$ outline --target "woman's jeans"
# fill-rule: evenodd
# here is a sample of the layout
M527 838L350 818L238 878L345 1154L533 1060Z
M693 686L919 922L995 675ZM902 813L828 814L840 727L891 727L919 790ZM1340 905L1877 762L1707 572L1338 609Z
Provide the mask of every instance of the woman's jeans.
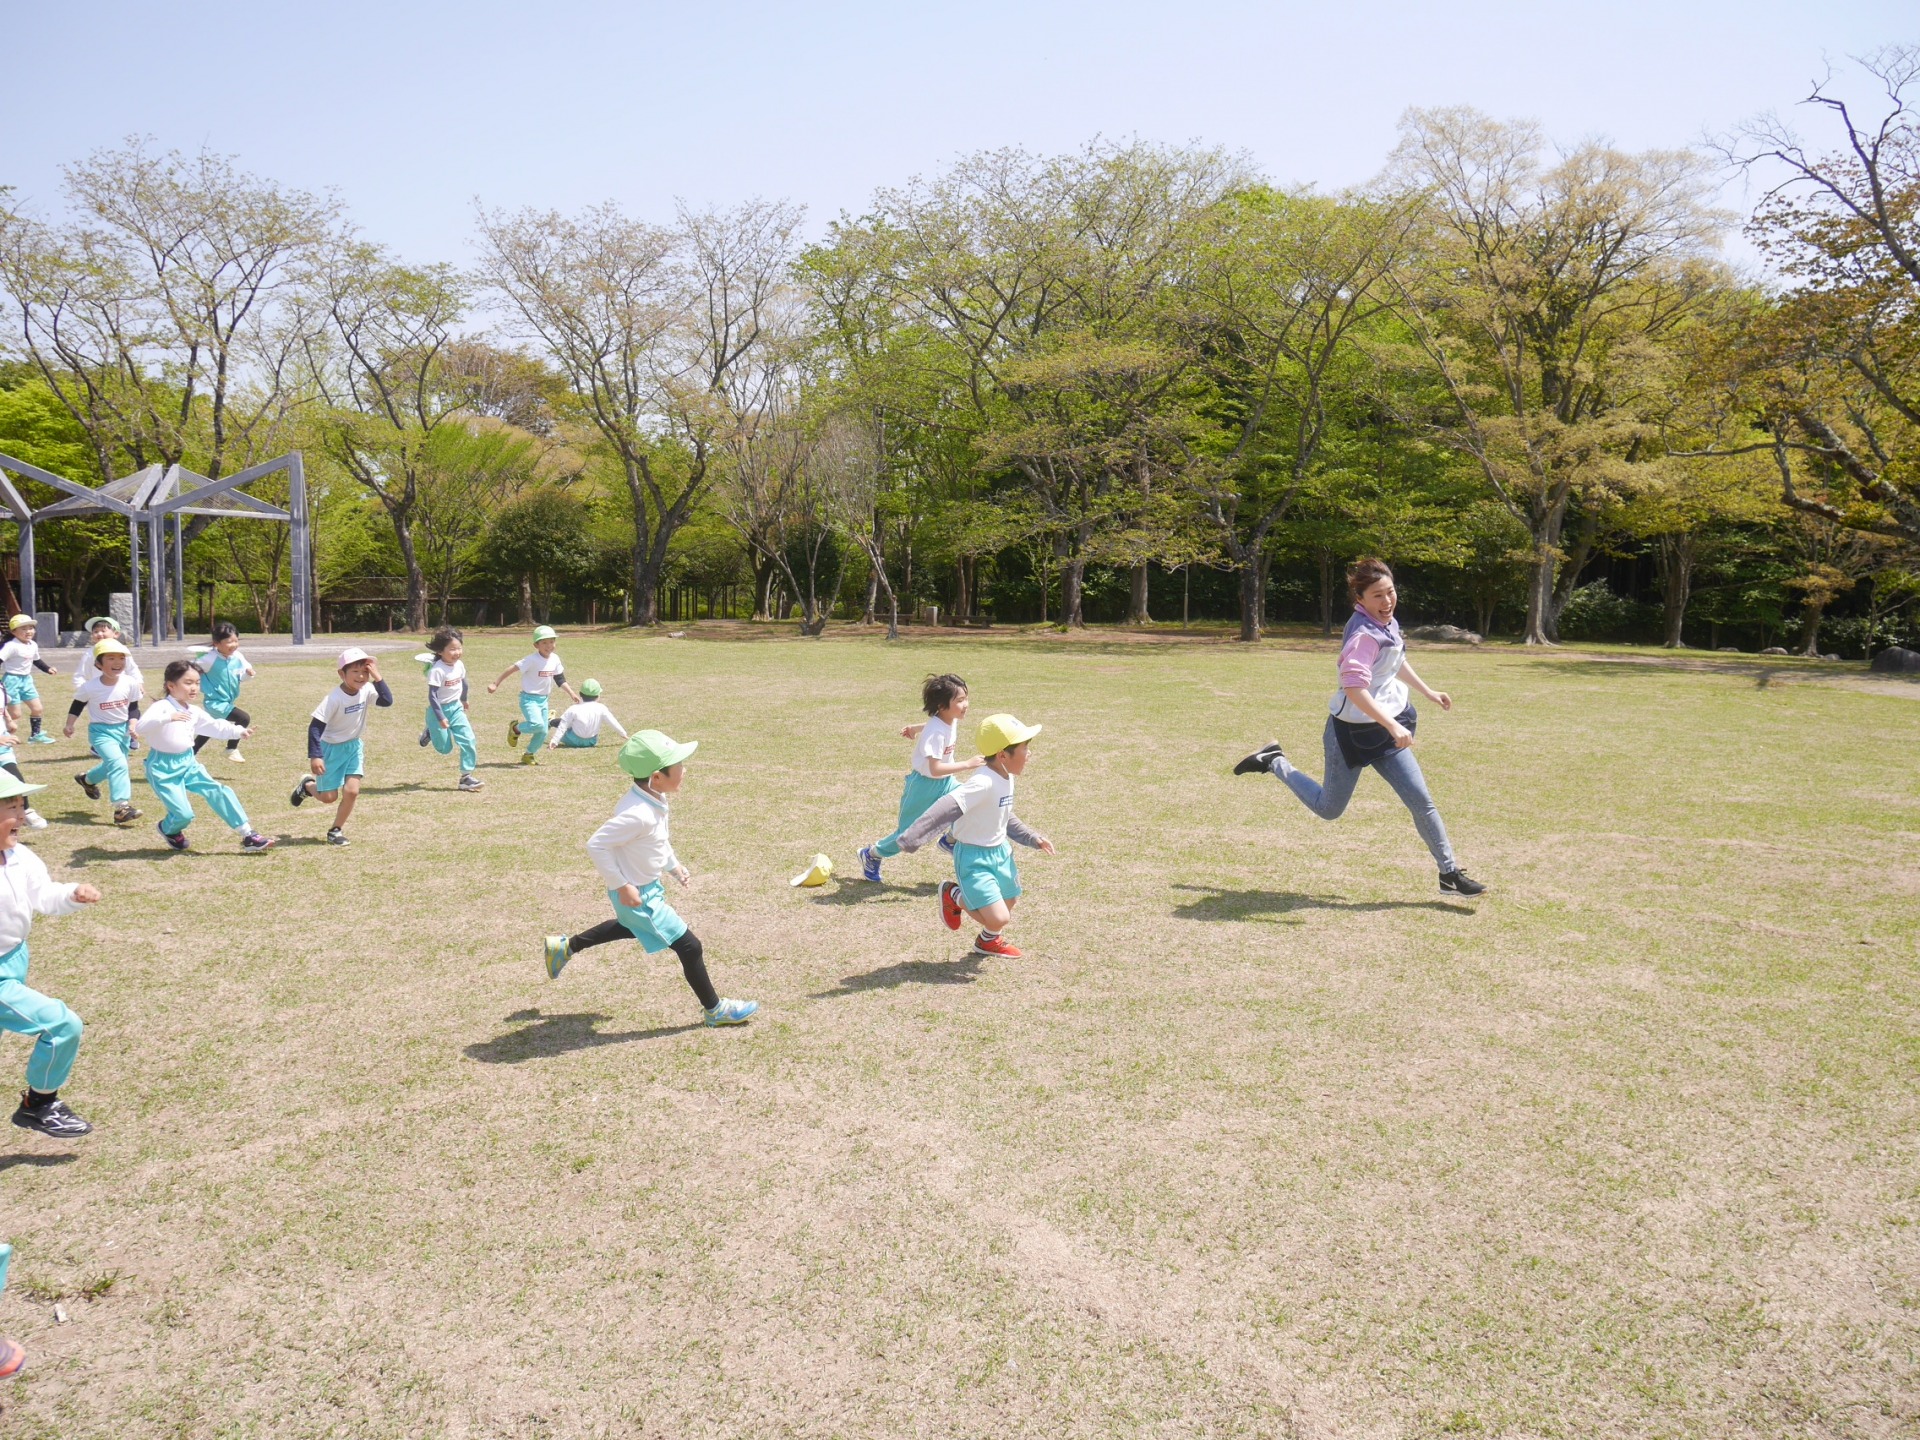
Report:
M1444 875L1458 868L1444 826L1411 748L1395 750L1371 764L1410 810L1416 829ZM1362 770L1349 766L1339 746L1333 717L1329 716L1324 734L1325 779L1318 783L1293 766L1283 755L1274 762L1274 772L1314 814L1330 821L1340 817L1349 803Z

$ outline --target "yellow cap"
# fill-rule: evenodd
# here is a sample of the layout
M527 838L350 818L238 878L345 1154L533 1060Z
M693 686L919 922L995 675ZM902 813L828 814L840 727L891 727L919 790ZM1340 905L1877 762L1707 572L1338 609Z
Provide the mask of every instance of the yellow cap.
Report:
M1010 714L997 714L988 717L982 722L977 733L976 742L982 755L989 758L1015 745L1030 740L1040 733L1044 726L1038 725L1027 726Z
M129 649L119 641L108 638L102 640L93 646L92 654L96 660L105 655L116 654L124 656L131 654Z
M13 615L8 624L9 631L20 629L23 626L37 626L37 620L31 615L22 613Z
M794 877L790 883L794 887L815 888L824 885L833 873L833 862L825 853L817 853L809 861L806 869Z

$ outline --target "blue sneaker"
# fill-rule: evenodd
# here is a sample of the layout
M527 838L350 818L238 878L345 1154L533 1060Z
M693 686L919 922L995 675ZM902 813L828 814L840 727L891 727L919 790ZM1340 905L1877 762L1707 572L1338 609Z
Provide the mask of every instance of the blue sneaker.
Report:
M746 1023L759 1008L758 1003L753 1001L722 998L716 1006L703 1012L706 1026L713 1027L742 1024Z
M938 843L940 849L950 855L955 852L955 842L950 832L942 833Z
M562 935L550 935L545 938L545 964L549 979L557 979L570 959L570 950L569 937Z
M857 853L862 869L862 879L868 882L877 883L881 882L882 878L880 857L875 854L871 847L861 847Z

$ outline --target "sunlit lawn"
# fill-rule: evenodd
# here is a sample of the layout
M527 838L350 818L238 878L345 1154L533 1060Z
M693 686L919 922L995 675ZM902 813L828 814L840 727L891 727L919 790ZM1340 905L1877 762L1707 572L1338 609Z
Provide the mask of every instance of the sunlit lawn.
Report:
M616 715L702 742L673 825L695 884L679 898L724 992L764 1003L750 1030L706 1031L672 960L607 946L547 983L538 940L607 913L583 843L623 790L610 748L509 768L510 694L474 697L487 790L459 796L453 762L416 747L423 683L404 651L384 656L402 701L378 716L351 849L325 847L323 809L286 804L326 663L264 666L242 697L262 722L243 768L212 759L282 848L249 858L205 815L190 856L167 855L147 822L121 833L71 785L79 745L24 752L54 826L32 840L58 874L99 884L105 903L34 931L34 983L72 1003L89 1025L69 1099L98 1129L70 1145L11 1130L0 1153L0 1231L18 1250L0 1321L33 1355L0 1401L5 1436L1421 1436L1890 1436L1920 1430L1916 937L1920 932L1920 703L1845 672L1706 656L1691 670L1628 654L1428 651L1421 666L1459 705L1423 711L1420 753L1465 864L1496 888L1477 906L1445 902L1402 809L1372 777L1337 827L1313 819L1273 780L1231 778L1233 760L1273 735L1315 770L1332 647L1021 640L725 640L567 638L568 674L601 678ZM1022 856L1021 962L974 959L935 916L936 855L890 861L883 889L846 880L855 846L890 829L920 677L938 667L973 682L976 718L1003 708L1045 725L1018 807L1062 852ZM835 856L843 883L807 893L785 883L815 849ZM483 678L523 653L517 637L486 635L468 653ZM6 1040L0 1070L17 1075L26 1044Z

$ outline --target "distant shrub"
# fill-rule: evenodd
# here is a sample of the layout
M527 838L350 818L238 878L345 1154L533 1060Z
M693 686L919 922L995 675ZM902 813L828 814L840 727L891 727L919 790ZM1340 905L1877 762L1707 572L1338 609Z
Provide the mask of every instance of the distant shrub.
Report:
M1637 603L1614 593L1603 579L1575 589L1562 613L1558 631L1564 639L1623 641L1640 639L1657 620L1653 607Z

